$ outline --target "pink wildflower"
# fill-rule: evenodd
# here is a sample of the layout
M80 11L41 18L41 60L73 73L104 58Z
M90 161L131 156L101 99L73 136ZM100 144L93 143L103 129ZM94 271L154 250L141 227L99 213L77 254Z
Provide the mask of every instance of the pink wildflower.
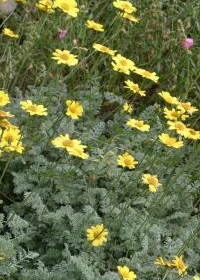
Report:
M182 44L183 48L189 50L190 48L190 46L191 48L194 43L193 39L191 38L187 38L186 40L182 42Z
M61 30L63 29L60 29L58 34L59 38L60 39L64 38L66 35L68 30L67 29Z

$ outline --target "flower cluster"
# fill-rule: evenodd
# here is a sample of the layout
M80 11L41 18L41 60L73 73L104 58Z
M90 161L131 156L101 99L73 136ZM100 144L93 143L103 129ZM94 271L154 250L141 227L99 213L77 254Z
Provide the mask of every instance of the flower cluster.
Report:
M166 266L169 268L175 268L177 269L180 276L183 276L187 274L187 273L186 269L187 271L188 265L187 267L182 259L182 256L178 257L180 256L175 256L172 261L173 262L168 261L164 261L162 257L159 257L154 263L155 265L159 265Z
M40 0L36 5L36 7L50 14L54 13L55 12L55 8L59 8L60 9L65 13L73 17L77 17L77 12L78 14L79 10L77 7L77 4L75 0L51 0Z
M22 153L24 149L23 145L21 141L22 137L19 127L14 125L9 121L6 119L15 117L12 115L8 112L1 110L0 113L0 154L2 154L2 152L14 152L14 151L21 154ZM2 107L10 103L10 99L8 95L5 91L1 90L0 91L0 106Z
M189 127L181 121L184 121L189 118L189 116L199 110L195 107L193 105L192 107L190 102L183 102L179 101L177 97L172 96L169 92L162 91L157 94L162 97L164 100L166 102L172 106L174 106L177 108L171 108L171 110L166 107L164 107L164 114L166 119L168 119L167 123L169 130L175 131L180 137L183 137L189 139L195 140L199 140L200 138L200 132L195 130L195 129ZM177 141L176 137L171 137L170 135L166 133L162 133L159 137L160 141L169 147L178 148L182 147L183 145L183 141Z

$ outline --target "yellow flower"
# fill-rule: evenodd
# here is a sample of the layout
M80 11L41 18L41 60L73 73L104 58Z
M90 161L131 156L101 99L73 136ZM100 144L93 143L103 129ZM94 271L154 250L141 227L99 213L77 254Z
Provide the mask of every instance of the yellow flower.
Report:
M176 255L172 261L173 265L178 269L179 275L183 275L182 276L187 274L186 269L189 267L185 265L182 259L182 256L179 257L177 256Z
M160 135L159 136L160 141L169 147L179 148L183 146L183 141L177 141L177 139L173 137L171 137L167 134L163 133Z
M131 113L133 110L132 106L130 104L126 103L125 104L123 107L124 111L128 111L126 112Z
M136 11L136 9L130 2L126 1L117 0L113 2L113 6L119 9L124 11L125 12L130 14L131 13Z
M117 266L119 274L123 277L124 280L133 280L137 278L137 276L132 270L131 272L127 266L121 267L122 266Z
M3 91L0 90L0 106L4 106L8 104L9 103L10 103L9 97L8 94Z
M55 0L55 4L56 4L58 8L62 9L62 11L68 14L73 17L77 17L77 14L79 10L77 7L77 2L74 0Z
M9 36L9 37L18 38L19 36L20 35L14 34L14 32L8 28L4 28L2 31L3 34Z
M200 280L199 275L198 277L197 275L193 277L193 280Z
M51 142L54 146L59 148L63 148L67 150L69 154L80 157L84 159L86 159L89 157L85 152L84 154L84 149L88 147L80 143L82 142L76 139L70 139L68 134L64 134L66 135L61 135L52 140Z
M0 119L0 127L5 129L6 127L7 129L10 128L14 127L15 126L11 124L8 120L4 119Z
M167 103L171 104L175 104L175 105L179 104L179 102L177 98L176 97L172 97L170 93L169 92L161 91L163 92L159 92L158 95L160 95Z
M164 110L165 118L171 120L177 121L178 118L181 118L181 120L184 120L189 117L188 115L184 114L183 115L183 111L179 111L174 109L173 107L172 110L170 110L165 107Z
M144 122L139 120L133 119L129 119L126 124L128 127L135 128L142 131L148 131L150 130L150 126L148 124L144 124Z
M8 112L6 112L2 110L0 110L0 118L11 118L15 116L13 115L12 115Z
M134 72L135 73L142 76L143 77L151 80L155 82L156 83L157 83L159 78L155 72L152 72L152 73L146 70L138 68L135 67Z
M14 141L17 140L17 141L21 139L20 131L19 129L15 127L16 128L9 128L4 131L2 138L1 145L0 143L1 147L3 147L9 145Z
M38 115L42 116L42 115L46 116L47 114L46 110L47 110L43 105L39 105L33 104L31 100L27 100L25 101L21 101L20 103L22 107L22 109L29 113L31 115Z
M93 49L94 48L97 50L101 52L106 53L112 56L115 55L116 50L112 50L107 47L100 44L98 44L94 43L93 45Z
M130 21L137 23L139 22L139 19L130 14L126 13L120 13L120 16L129 20Z
M127 80L126 79L125 84L128 85L124 87L127 88L128 88L134 93L138 93L142 96L143 96L147 95L145 93L145 91L140 90L139 85L135 83L131 82L133 81Z
M56 6L53 1L49 0L43 0L39 1L36 5L36 7L40 9L45 11L46 12L50 14L50 13L54 13L55 12L54 8L55 10Z
M179 102L177 108L180 109L181 109L185 112L186 112L191 115L195 112L199 110L195 107L190 105L192 104L189 102L184 102L186 103L182 102Z
M118 165L122 166L123 167L128 167L129 169L133 169L136 167L134 166L138 164L137 160L136 162L134 158L134 157L128 153L124 153L123 155L119 155L118 158Z
M71 117L73 119L78 119L81 115L82 117L83 111L83 109L81 105L79 105L79 103L75 101L69 100L68 101L67 99L66 104L68 108L66 114L67 115Z
M87 20L87 27L96 31L103 32L104 30L103 25L100 24L95 22L96 21L91 20Z
M108 233L107 229L104 229L104 225L102 224L98 224L97 226L93 226L89 229L87 229L87 237L88 241L91 241L93 246L96 247L102 246L104 242L107 242L107 239L104 237L109 234Z
M199 140L200 138L200 131L195 131L194 129L190 128L186 128L185 132L184 133L184 137L195 140Z
M171 267L174 265L172 263L168 261L164 261L162 257L160 257L153 263L156 265L161 265Z
M4 151L11 152L15 151L21 154L22 153L24 149L23 145L21 141L20 142L17 140L13 140L15 141L12 141L10 145L6 146L4 149L6 150Z
M158 188L159 185L163 185L159 183L158 180L157 175L145 174L144 174L142 178L143 183L148 184L149 186L149 191L152 192L157 192Z
M120 72L122 72L128 75L130 74L130 71L134 70L135 66L134 62L131 60L126 58L119 54L117 56L113 56L112 58L115 62L115 63L113 62L111 63L113 67L114 70Z
M77 64L78 64L78 59L76 58L77 56L70 53L70 51L66 50L60 51L62 50L56 49L53 53L54 57L53 55L52 59L57 60L57 64L67 64L69 66L73 66Z
M176 130L177 133L181 135L184 135L187 128L182 122L178 121L173 122L169 121L166 123L169 125L169 129L172 130Z

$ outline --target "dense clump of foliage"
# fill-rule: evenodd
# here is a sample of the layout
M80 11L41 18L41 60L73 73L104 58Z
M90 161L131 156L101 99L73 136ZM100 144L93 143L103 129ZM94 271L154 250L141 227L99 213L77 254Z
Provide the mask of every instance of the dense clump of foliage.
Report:
M159 0L109 1L105 0L93 1L56 0L52 1L0 0L1 19L0 126L0 199L0 279L33 280L107 280L160 279L165 280L184 279L199 280L200 270L200 221L200 181L199 176L200 156L199 97L199 26L198 19L200 15L199 1L163 1Z

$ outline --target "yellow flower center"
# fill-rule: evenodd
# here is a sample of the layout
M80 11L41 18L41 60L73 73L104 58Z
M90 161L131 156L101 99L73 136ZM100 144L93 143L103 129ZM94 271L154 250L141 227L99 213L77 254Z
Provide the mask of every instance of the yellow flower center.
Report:
M167 139L166 142L168 145L174 145L175 141L174 139Z
M178 124L175 124L175 128L179 130L184 130L185 128L186 127L182 124L180 123L176 123Z
M68 147L73 147L74 145L73 141L71 140L65 140L62 142L63 146Z
M104 46L99 48L101 49L100 50L103 52L108 52L108 48Z
M130 160L132 159L126 158L125 157L124 162L126 165L131 165L132 161Z
M180 258L177 262L177 264L178 268L183 269L185 268L185 266L182 260Z
M136 121L135 124L136 126L141 128L142 126L143 128L143 124L142 121Z
M192 129L189 130L189 131L191 135L196 135L196 131Z
M14 141L15 138L14 137L12 134L8 134L3 138L7 141L10 141L8 140L13 141Z
M171 112L171 114L172 116L177 118L179 116L178 112L175 111Z
M71 105L69 108L69 109L71 112L71 113L75 114L77 110L75 109L77 109L76 106Z
M100 233L101 231L97 229L95 229L93 233L94 239L96 239L97 240L102 238L102 235L101 237L102 233Z
M127 66L128 65L126 60L124 59L120 59L119 62L122 66Z
M151 185L155 185L153 186L157 185L157 183L156 178L152 177L151 177L147 179L149 184Z
M28 108L30 111L35 112L37 111L37 106L35 105L30 105Z
M60 54L60 58L62 58L64 60L69 60L69 55L65 53L61 53L63 54Z

